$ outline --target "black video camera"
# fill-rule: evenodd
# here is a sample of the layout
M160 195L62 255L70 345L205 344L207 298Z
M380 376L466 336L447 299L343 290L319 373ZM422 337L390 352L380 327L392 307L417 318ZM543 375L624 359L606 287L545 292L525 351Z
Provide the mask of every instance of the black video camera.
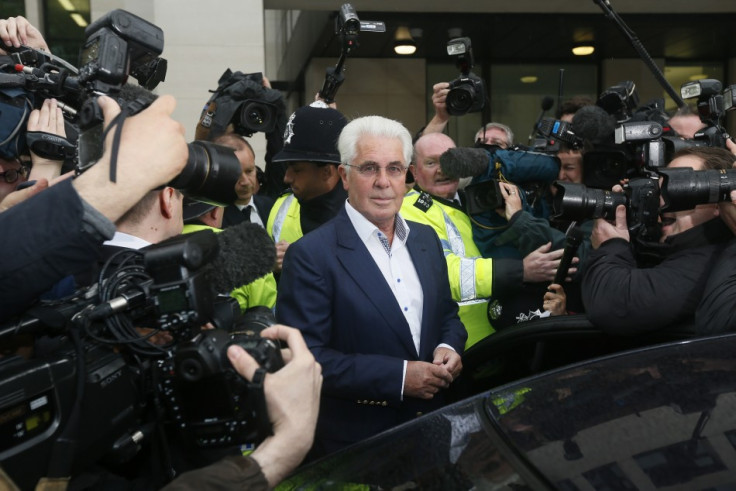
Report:
M354 7L350 3L346 3L340 6L335 19L335 34L340 37L341 53L335 66L327 68L324 82L319 94L320 98L329 104L334 102L337 91L344 81L344 64L351 51L358 46L358 36L361 31L374 32L385 32L386 28L384 22L380 21L361 21Z
M140 251L128 251L112 257L100 275L102 282L61 301L41 303L19 320L0 329L0 338L30 333L46 342L37 343L36 357L29 360L14 357L0 360L0 391L16 395L0 401L0 433L6 436L0 445L0 459L6 472L23 489L31 489L42 476L73 476L95 464L122 464L133 458L161 425L171 428L186 441L200 447L259 442L271 432L261 386L246 383L229 364L225 351L230 344L240 345L270 372L283 366L278 344L258 336L263 328L276 322L269 309L249 311L233 320L216 316L215 300L207 287L207 264L218 247L213 231L185 235ZM155 345L145 340L165 330L174 340L164 345ZM218 329L201 331L201 325L210 320Z
M166 61L159 56L163 50L163 33L160 28L128 12L118 9L106 14L85 29L85 41L80 52L80 69L78 70L63 60L27 47L12 54L21 71L14 74L0 73L0 82L5 87L15 87L39 96L34 102L38 106L44 98L56 97L75 132L79 129L79 138L75 146L51 135L29 135L28 143L32 150L47 158L73 161L76 173L80 174L96 163L103 153L103 115L95 99L100 95L107 95L116 99L122 111L116 124L123 124L124 118L145 109L156 97L145 89L152 89L165 78ZM221 205L233 203L237 198L234 188L241 171L239 162L231 149L206 142L189 143L189 158L183 172L169 184L192 198ZM140 87L125 83L130 75L139 81ZM111 180L115 181L115 169L111 164Z
M447 112L452 115L462 115L472 112L478 112L483 109L486 99L486 94L483 80L472 72L474 61L470 37L462 37L450 40L447 44L447 51L448 55L455 57L457 66L461 73L458 78L449 82L449 91L446 98Z

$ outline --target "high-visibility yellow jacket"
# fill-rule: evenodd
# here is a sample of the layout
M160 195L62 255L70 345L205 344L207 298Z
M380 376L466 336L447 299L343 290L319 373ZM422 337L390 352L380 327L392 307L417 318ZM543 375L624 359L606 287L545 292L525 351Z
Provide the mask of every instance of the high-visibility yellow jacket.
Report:
M495 332L489 321L487 312L489 299L493 293L493 258L482 258L478 249L473 240L471 225L468 215L463 211L441 202L427 193L411 189L405 197L400 212L405 219L429 225L435 230L441 242L448 268L449 281L453 299L459 304L459 316L468 333L466 349L482 339Z
M275 243L281 240L292 243L300 239L303 235L300 219L300 206L298 201L293 194L289 193L281 196L277 199L271 210L266 227L267 231Z

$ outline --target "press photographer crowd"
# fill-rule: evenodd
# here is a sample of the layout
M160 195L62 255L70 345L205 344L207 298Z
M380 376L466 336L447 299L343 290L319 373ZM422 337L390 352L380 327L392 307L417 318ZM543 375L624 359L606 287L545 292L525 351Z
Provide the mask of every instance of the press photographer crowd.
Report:
M40 32L23 17L0 19L0 344L0 484L6 489L262 489L299 484L287 479L296 468L471 394L462 376L463 353L495 333L552 316L580 315L611 335L637 335L678 326L699 335L736 331L736 145L725 129L725 115L736 107L736 88L708 78L684 84L679 94L667 87L679 109L667 114L663 98L641 104L632 80L605 89L597 99L579 96L557 101L554 117L544 117L556 104L546 96L527 145L519 144L507 124L486 121L476 134L474 147L458 147L444 131L451 120L486 108L488 95L483 79L475 74L471 39L450 39L446 51L461 72L456 79L433 85L434 116L419 131L377 114L347 119L337 108L344 63L362 30L386 30L381 22L362 22L348 3L335 16L343 51L313 102L289 114L283 97L262 74L225 70L205 103L199 121L172 120L175 98L152 92L167 76L162 29L124 10L112 10L88 26L76 65L52 55ZM256 155L248 139L260 131L267 138L266 156ZM182 124L196 125L196 141L186 142Z

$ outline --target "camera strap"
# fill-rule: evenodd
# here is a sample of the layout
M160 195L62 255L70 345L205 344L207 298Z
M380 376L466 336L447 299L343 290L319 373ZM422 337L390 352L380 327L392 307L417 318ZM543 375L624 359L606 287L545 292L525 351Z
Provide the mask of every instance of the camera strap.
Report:
M272 434L272 428L268 416L268 412L264 390L264 383L267 372L264 368L257 368L252 379L248 384L248 393L252 398L255 408L257 432L259 441Z
M125 119L129 116L134 115L147 107L150 104L140 98L122 105L121 111L111 122L103 132L102 139L105 140L109 131L114 128L115 130L113 137L111 158L110 159L110 182L116 182L116 173L117 161L123 124Z

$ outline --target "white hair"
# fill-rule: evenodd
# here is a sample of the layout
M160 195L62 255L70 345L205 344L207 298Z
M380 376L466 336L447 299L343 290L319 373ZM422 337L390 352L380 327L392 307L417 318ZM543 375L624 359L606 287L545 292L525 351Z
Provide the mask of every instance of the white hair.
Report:
M401 142L405 165L408 165L411 160L412 152L412 141L410 133L400 122L379 116L365 116L353 120L345 126L340 134L338 141L338 149L342 164L351 164L356 156L357 150L357 145L362 136L372 136L393 139L397 139ZM346 172L350 172L350 166L345 166Z

